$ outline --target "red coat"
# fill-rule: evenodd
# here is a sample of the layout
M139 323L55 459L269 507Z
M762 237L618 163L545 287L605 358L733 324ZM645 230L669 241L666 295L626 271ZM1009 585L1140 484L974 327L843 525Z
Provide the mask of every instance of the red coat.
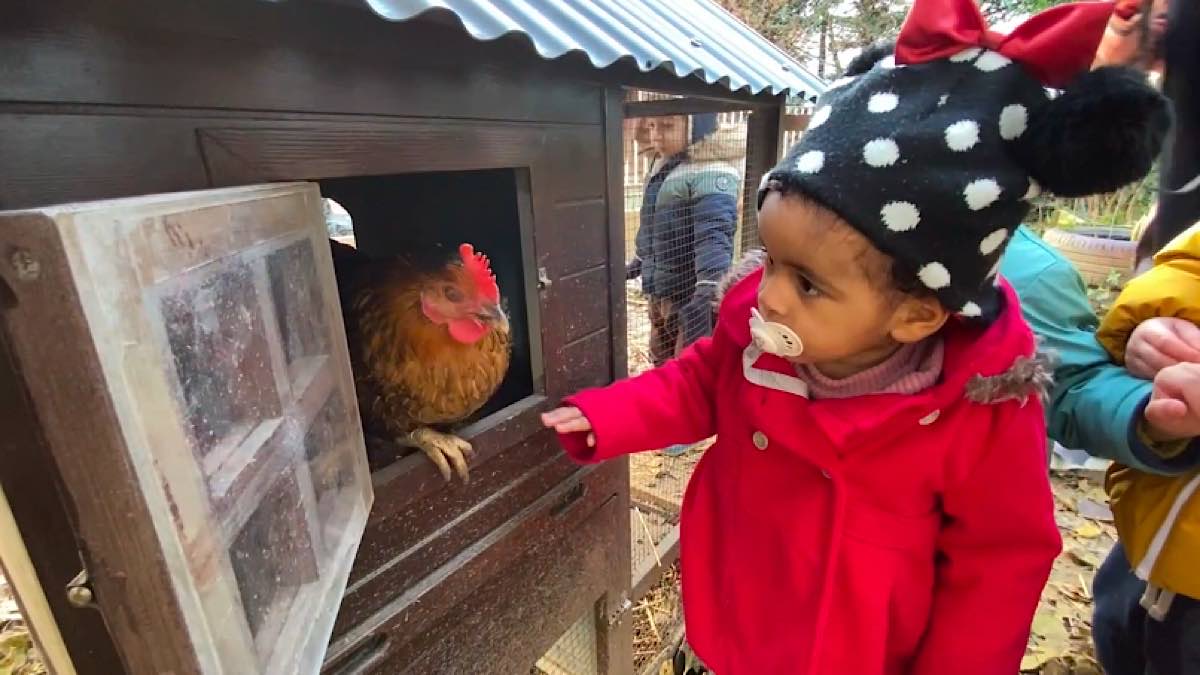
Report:
M661 368L605 388L582 392L567 401L582 410L596 430L596 448L587 448L582 433L562 437L563 446L579 462L597 462L624 454L719 436L698 465L685 493L681 526L682 583L688 642L717 675L863 675L905 673L960 675L1012 675L1018 670L1038 598L1061 546L1047 474L1043 407L1029 386L1035 340L1020 315L1017 297L1005 283L1006 311L986 331L958 325L946 329L943 378L935 387L915 395L881 394L841 400L808 400L788 363L754 349L747 326L761 271L732 287L721 307L717 332Z

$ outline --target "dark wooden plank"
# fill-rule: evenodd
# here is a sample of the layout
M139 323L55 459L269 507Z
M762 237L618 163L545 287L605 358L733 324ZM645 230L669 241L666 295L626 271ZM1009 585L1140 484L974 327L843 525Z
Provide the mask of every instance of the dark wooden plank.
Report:
M338 618L334 634L342 634L393 600L399 589L413 588L491 531L499 527L578 469L557 447L547 433L538 442L523 444L499 457L487 467L480 467L476 472L479 476L468 485L442 491L425 500L417 501L399 512L389 507L386 517L373 512L356 561L351 583ZM382 501L377 493L376 502Z
M0 425L5 431L0 437L0 456L4 457L4 470L0 472L0 482L27 549L57 625L77 672L81 675L113 675L124 670L109 633L99 612L71 607L66 601L65 586L84 566L76 541L69 505L62 497L62 487L44 436L40 433L32 404L22 383L23 375L13 359L2 330L0 330ZM0 296L9 290L0 287Z
M603 566L609 563L604 554L610 547L617 508L611 499L591 515L588 521L560 536L550 536L477 591L473 605L445 618L420 637L410 657L401 648L394 663L405 673L464 673L469 672L524 673L582 615L593 614L596 601L603 591L601 582ZM372 671L381 675L399 672L384 663Z
M511 39L486 44L473 40L460 27L421 21L391 24L365 9L306 2L267 3L220 0L166 5L148 0L111 0L102 6L70 0L49 0L10 8L5 14L5 49L0 50L0 90L9 101L76 102L262 110L332 112L597 123L600 119L602 88L557 72L560 67L539 57L528 45Z
M263 181L310 179L420 172L473 170L522 166L538 161L542 149L542 128L512 124L442 120L422 120L375 124L315 123L282 123L234 128L201 128L199 132L201 145L214 185L231 185Z
M114 410L57 232L39 215L7 219L2 231L5 250L23 249L40 263L41 273L36 280L19 283L7 265L0 267L0 276L12 291L15 302L1 315L19 370L38 375L24 380L39 423L69 498L98 605L104 608L105 619L129 672L199 673L198 664L158 539Z
M625 253L626 249L624 203L624 124L620 113L623 102L623 92L616 88L606 90L605 107L605 139L606 191L609 196L607 218L609 273L609 304L612 345L611 376L614 380L625 377L628 372L628 335L623 328L627 326L627 313L625 279Z
M546 173L534 175L534 190L548 190L555 203L589 201L604 196L605 176L604 155L605 151L603 130L600 126L582 127L559 127L546 128L545 152L541 159Z
M652 117L678 115L688 115L704 113L717 113L742 111L756 106L743 102L706 99L690 97L673 99L625 102L623 106L624 118Z
M561 203L554 206L550 222L537 229L538 263L553 279L605 264L609 258L608 243L608 200L602 196L590 199Z
M748 124L746 166L743 189L743 212L741 238L742 251L758 247L757 214L757 193L762 177L775 166L779 152L779 147L782 137L782 118L784 102L781 98L776 107L754 111L749 115Z
M622 479L613 466L587 468L543 496L418 585L395 595L392 601L367 620L362 621L332 644L328 660L334 666L353 653L356 647L382 633L391 636L390 654L370 671L384 673L475 672L464 665L482 658L494 659L527 658L526 669L537 656L517 647L533 640L544 651L570 623L564 616L551 630L540 623L524 623L529 612L552 612L590 595L589 603L601 595L602 569L578 564L572 557L582 549L609 565L610 542L618 529L606 522L602 541L588 541L576 534L566 546L565 537L605 504L612 504ZM539 560L538 569L558 568L561 562L574 570L562 582L522 584L520 558ZM470 624L480 621L494 624L492 630L482 630L480 635L459 634L463 622ZM490 645L477 649L449 649L482 638ZM512 669L497 667L494 672L517 672ZM545 591L550 597L532 597Z
M604 328L562 347L557 354L558 360L566 366L547 370L547 391L552 401L558 400L554 397L569 395L586 388L601 386L611 381L611 335L608 329Z
M147 119L129 116L32 115L0 114L0 196L0 208L13 209L75 201L206 188L208 182L195 138L194 124L186 119Z
M508 450L544 431L539 418L540 412L548 408L545 399L537 395L478 421L458 431L459 435L471 442L476 452L472 465L474 482L466 486L458 482L446 483L426 456L420 453L413 453L374 473L372 477L375 499L371 516L373 520L399 519L416 504L430 504L439 499L439 511L428 511L417 532L427 533L486 496L481 487L471 491L470 485L483 481L491 474L530 465L488 464ZM376 543L372 536L359 551L359 563L365 559L363 551ZM353 581L371 567L364 566L350 575ZM368 438L368 445L380 445L380 439ZM379 544L390 548L398 545L384 541ZM413 534L418 538L424 534Z
M573 341L595 332L609 325L611 316L609 306L609 270L606 264L554 280L552 285L544 294L544 311L546 316L554 317L554 325L544 327L546 333L554 336L546 339L547 351L557 350ZM548 364L547 370L553 367Z

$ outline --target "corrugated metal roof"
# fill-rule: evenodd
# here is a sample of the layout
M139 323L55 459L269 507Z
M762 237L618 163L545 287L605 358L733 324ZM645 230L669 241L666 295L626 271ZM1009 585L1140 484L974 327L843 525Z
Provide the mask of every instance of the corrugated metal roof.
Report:
M473 38L486 42L511 34L524 34L543 58L554 59L570 52L582 52L596 68L605 68L622 59L632 59L642 71L665 69L681 78L695 76L711 84L719 84L733 91L784 93L794 96L812 97L824 91L825 84L788 55L710 0L363 0L380 16L391 21L406 21L433 10L451 11Z

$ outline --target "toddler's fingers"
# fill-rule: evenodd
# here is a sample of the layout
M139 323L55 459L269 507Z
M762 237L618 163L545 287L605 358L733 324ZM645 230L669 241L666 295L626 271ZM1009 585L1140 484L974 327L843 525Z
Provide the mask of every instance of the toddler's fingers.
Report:
M589 431L592 429L590 422L584 417L580 417L567 420L554 425L555 431L561 434L565 434Z
M587 437L587 447L595 447L596 443L595 434L590 432Z
M570 420L576 418L582 417L582 413L579 409L572 407L561 407L542 414L542 420L544 425L548 427L552 427Z

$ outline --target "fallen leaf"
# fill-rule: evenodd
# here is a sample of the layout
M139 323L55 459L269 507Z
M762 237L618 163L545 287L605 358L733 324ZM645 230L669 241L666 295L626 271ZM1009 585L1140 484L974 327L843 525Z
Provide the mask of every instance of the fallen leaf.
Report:
M26 666L32 645L30 636L27 632L13 630L0 635L0 675L9 675L19 672Z
M1074 529L1073 533L1077 536L1086 539L1094 539L1103 534L1102 528L1093 522L1085 522Z
M1020 664L1020 672L1037 672L1051 657L1039 648L1035 647L1027 651Z
M1097 502L1090 499L1081 499L1076 506L1076 512L1081 516L1088 519L1108 523L1114 522L1114 518L1111 510L1106 504Z
M1079 547L1070 547L1067 552L1068 556L1074 561L1079 564L1089 568L1097 568L1099 565L1099 560L1096 556L1085 550Z

